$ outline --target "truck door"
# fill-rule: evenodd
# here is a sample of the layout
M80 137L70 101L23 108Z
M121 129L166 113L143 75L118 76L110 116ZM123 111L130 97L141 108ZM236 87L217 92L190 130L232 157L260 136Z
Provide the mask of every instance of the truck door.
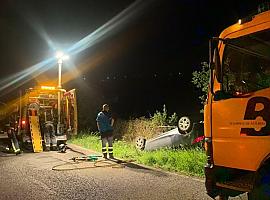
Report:
M270 150L270 116L269 112L270 108L270 58L268 52L270 52L270 48L267 44L270 38L266 35L269 31L259 33L234 39L230 42L235 46L226 45L222 61L222 81L220 91L216 91L212 103L212 120L213 154L215 165L224 166L255 171L259 167L260 163L267 155Z

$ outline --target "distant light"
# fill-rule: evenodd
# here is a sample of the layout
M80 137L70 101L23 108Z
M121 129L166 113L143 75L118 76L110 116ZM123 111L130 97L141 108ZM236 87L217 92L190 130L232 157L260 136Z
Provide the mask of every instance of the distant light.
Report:
M238 21L239 26L240 25L242 24L242 20L240 18Z
M41 89L48 90L55 90L55 87L51 86L41 86Z
M253 20L254 16L250 15L252 16L248 16L238 20L238 24L241 25L242 25Z
M26 123L26 121L24 120L22 120L22 125L25 125Z

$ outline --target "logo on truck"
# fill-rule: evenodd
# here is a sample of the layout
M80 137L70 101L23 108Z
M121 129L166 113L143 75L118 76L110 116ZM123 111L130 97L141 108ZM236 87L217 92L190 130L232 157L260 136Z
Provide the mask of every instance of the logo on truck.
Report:
M244 122L247 122L247 126L243 126L241 129L241 134L243 134L251 136L261 136L270 135L270 127L268 122L270 121L270 99L269 99L265 97L253 97L248 101L244 117Z

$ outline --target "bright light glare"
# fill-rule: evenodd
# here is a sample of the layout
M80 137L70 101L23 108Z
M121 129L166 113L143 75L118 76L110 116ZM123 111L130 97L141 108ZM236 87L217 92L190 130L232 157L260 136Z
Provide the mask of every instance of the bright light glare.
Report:
M65 55L61 58L64 60L68 60L69 58L69 56L67 55Z
M69 58L69 56L65 54L61 51L57 51L56 54L56 58L59 60L68 60Z
M56 54L56 58L59 59L63 57L64 53L61 51L57 51Z
M242 20L240 18L238 21L239 26L240 25L242 24Z
M124 10L96 30L80 40L68 48L66 52L72 55L79 53L84 50L91 47L97 43L105 39L112 34L114 34L123 28L123 26L129 22L133 19L140 13L142 13L143 9L152 2L155 0L150 0L145 3L146 1L141 0L137 0L132 4ZM50 58L42 61L24 70L10 76L2 80L0 78L0 91L1 91L15 85L15 87L10 89L10 91L13 90L27 82L35 77L36 77L55 66L55 59ZM67 60L69 57L60 51L55 55L58 60ZM50 38L42 28L41 33L44 37L46 39ZM49 46L53 46L51 40L48 41ZM1 97L4 93L0 93Z

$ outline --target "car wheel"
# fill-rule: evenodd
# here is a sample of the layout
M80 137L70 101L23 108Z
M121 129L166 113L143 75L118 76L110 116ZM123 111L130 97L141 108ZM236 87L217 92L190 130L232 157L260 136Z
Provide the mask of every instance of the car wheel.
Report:
M192 122L190 118L186 116L184 116L180 118L178 122L178 129L179 133L184 134L189 133L187 132L191 131L192 127Z
M146 139L142 137L138 137L136 140L136 148L140 150L142 150L146 147L145 146Z

